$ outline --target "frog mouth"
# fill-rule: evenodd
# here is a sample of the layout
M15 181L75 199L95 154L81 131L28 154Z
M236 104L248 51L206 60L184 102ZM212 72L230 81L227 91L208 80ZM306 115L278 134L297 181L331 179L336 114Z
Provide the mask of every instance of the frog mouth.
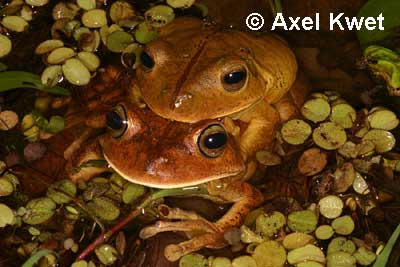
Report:
M187 180L174 177L162 177L159 172L148 170L142 170L135 173L128 170L124 170L118 167L109 159L104 154L104 157L112 169L125 179L133 183L140 184L149 187L154 188L165 189L180 188L196 186L210 182L215 180L233 178L236 176L239 176L246 171L246 167L243 165L240 169L230 172L222 174L212 175L205 177L198 177L200 178L191 177Z

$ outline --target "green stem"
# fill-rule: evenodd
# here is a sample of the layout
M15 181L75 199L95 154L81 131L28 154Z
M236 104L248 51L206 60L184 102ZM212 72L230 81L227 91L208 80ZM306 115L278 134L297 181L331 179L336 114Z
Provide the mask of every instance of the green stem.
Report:
M25 262L21 267L33 267L40 259L41 258L46 255L50 253L51 253L57 256L58 258L58 254L55 252L51 250L45 249L43 249L38 251L34 254L26 261Z
M396 242L400 235L400 223L396 228L394 232L392 234L384 249L381 254L380 253L378 257L373 266L374 267L386 267L386 265L389 259L391 253Z

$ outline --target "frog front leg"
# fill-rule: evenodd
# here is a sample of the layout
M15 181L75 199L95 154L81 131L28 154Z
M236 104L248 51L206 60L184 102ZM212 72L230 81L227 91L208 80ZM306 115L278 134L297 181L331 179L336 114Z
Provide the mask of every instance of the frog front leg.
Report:
M210 222L198 216L182 216L182 213L176 216L169 216L170 219L183 219L190 218L187 220L173 222L167 221L159 221L154 225L146 227L139 233L142 238L148 238L161 232L172 231L181 231L186 233L192 239L176 244L172 244L166 247L164 253L165 257L172 262L187 254L201 249L205 247L214 248L219 248L228 245L223 235L228 229L239 226L242 224L245 217L250 211L262 203L263 199L263 195L255 188L249 184L239 181L226 184L218 180L207 185L210 195L217 197L225 201L234 203L228 212L216 222Z
M109 170L108 164L101 164L105 160L101 151L101 149L97 138L82 145L67 161L66 169L68 175L71 180L75 182L81 180L86 181L93 177ZM94 164L99 162L100 164Z
M243 158L247 160L249 157L254 156L257 151L264 149L270 146L274 139L275 135L276 128L280 120L278 111L272 106L263 101L261 101L254 106L247 110L241 113L234 115L232 119L237 119L243 122L247 123L247 127L237 136L240 146L241 151Z

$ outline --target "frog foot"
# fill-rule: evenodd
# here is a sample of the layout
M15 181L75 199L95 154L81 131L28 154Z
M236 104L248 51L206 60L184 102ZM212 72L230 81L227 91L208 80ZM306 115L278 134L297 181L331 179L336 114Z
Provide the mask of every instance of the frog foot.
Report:
M181 243L168 245L165 249L164 252L165 257L170 261L174 261L191 252L199 250L205 247L212 248L220 248L226 246L227 242L224 238L224 231L215 223L210 222L193 212L183 210L176 208L171 208L163 204L159 209L161 217L168 219L178 219L182 221L166 221L162 220L158 221L153 225L146 227L140 231L140 238L146 239L162 232L173 231L178 231L185 232L190 239Z

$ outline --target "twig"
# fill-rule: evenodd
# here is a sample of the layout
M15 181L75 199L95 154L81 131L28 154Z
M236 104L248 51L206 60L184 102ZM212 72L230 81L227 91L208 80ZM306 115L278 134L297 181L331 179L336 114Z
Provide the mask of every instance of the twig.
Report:
M100 245L108 241L114 234L118 232L143 212L145 208L149 206L152 202L163 197L174 196L192 195L199 194L206 194L207 190L203 187L190 187L192 188L187 188L169 189L159 190L149 195L142 203L129 213L126 217L121 220L108 231L104 231L91 243L78 255L76 261L83 260L87 256Z

